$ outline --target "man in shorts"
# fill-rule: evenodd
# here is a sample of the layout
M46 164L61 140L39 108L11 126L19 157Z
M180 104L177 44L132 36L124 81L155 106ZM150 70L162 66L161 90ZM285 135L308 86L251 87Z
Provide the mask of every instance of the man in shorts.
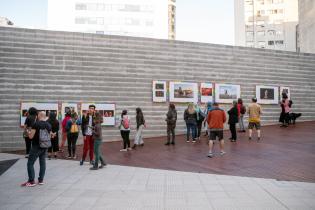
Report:
M257 140L259 141L261 137L260 127L261 127L260 121L260 117L262 113L261 107L258 103L257 105L257 98L252 98L252 102L249 106L248 108L249 120L248 118L249 123L248 127L249 131L249 140L253 139L252 138L252 134L253 128L256 128L257 132L258 139Z
M217 139L215 138L218 137L218 139L220 142L220 154L223 155L227 152L224 151L224 145L223 132L224 124L226 121L226 115L224 111L225 110L220 109L218 103L214 103L213 106L213 108L208 112L207 121L210 132L209 139L209 152L208 157L211 158L214 156L212 151L213 147L213 141Z

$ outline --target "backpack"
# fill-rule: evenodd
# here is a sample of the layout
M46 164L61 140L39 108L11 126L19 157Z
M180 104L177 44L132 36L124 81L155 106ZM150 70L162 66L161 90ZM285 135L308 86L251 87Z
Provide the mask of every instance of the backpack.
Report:
M40 129L39 132L39 144L40 148L47 148L51 147L51 143L50 134L47 129Z
M122 123L122 124L124 128L125 129L129 129L129 119L127 118L123 118Z
M70 133L78 133L78 127L76 123L72 123L70 130Z
M243 105L242 104L240 111L241 114L245 114L246 112L246 107Z

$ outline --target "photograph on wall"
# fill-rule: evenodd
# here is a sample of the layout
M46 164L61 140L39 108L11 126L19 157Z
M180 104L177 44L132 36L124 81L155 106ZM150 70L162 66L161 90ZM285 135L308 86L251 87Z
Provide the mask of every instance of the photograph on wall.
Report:
M213 84L211 83L202 83L201 82L200 87L201 103L213 102Z
M239 98L240 98L240 85L224 84L215 84L215 101L219 103L231 103Z
M57 120L58 118L58 103L47 102L21 102L20 117L20 126L24 126L24 123L28 115L28 111L30 107L33 107L37 109L39 111L37 112L44 111L46 114L46 119L48 119L49 115L51 112L55 112L57 116Z
M81 106L81 111L82 115L87 114L89 109L89 105L94 104L96 108L94 109L98 112L103 116L103 121L102 125L109 126L115 126L115 104L105 103L82 103Z
M61 119L63 120L65 116L66 113L71 112L69 113L75 112L79 115L81 114L77 111L79 110L78 107L78 103L70 102L69 103L65 102L63 104L62 102L61 109L61 114L62 118Z
M170 82L169 88L170 90L170 102L190 102L197 103L198 101L198 85L197 83L181 82Z
M278 87L274 86L256 86L256 93L257 103L264 104L278 104L279 100L279 92Z
M282 94L285 93L287 94L289 101L291 99L290 96L290 88L289 87L285 87L281 86L280 89L280 96L282 99Z
M166 102L166 92L167 90L166 85L166 81L153 81L152 86L153 102Z

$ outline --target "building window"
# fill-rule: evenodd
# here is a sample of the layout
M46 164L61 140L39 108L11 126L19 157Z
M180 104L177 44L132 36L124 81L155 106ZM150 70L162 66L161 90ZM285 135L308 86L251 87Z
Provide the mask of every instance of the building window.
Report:
M284 43L284 41L282 40L276 40L275 43L277 45L283 45Z
M259 41L258 44L259 47L261 48L265 48L265 42L263 41Z
M274 45L274 41L268 41L268 45Z
M75 10L87 10L87 4L79 3L75 5Z
M279 36L283 35L283 31L276 31L276 35Z
M258 30L257 35L261 36L265 36L265 31L259 31Z
M246 42L246 46L249 47L253 47L254 46L253 42Z
M248 36L253 36L254 32L253 34L253 31L247 31L246 34Z

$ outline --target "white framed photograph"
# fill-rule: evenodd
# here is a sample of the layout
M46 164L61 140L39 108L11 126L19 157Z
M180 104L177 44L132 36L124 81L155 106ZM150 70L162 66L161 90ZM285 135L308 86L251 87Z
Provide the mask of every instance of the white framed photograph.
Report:
M215 84L215 102L222 103L231 103L239 98L240 98L240 85L226 84Z
M153 102L165 102L167 101L166 97L167 91L166 85L167 85L166 81L153 81L152 84L152 88Z
M198 102L198 85L197 83L185 82L170 82L169 85L170 98L170 102L181 102L185 103L189 102L196 103Z
M212 104L213 100L213 84L211 83L201 83L200 85L200 89L201 103L206 103L211 102Z
M276 86L268 86L258 85L260 86L256 86L256 93L257 103L262 104L278 104L279 102L279 88Z

